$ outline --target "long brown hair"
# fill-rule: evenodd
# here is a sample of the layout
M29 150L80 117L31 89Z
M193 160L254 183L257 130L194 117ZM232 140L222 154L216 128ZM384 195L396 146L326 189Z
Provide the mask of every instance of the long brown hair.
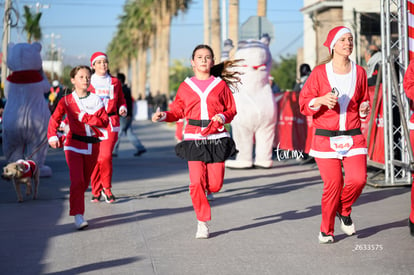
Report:
M75 78L76 75L79 70L84 69L88 70L91 75L92 73L91 68L89 66L83 65L79 65L75 67L70 71L70 76L71 78Z
M210 71L210 74L216 77L220 77L225 81L228 86L237 90L236 84L240 82L241 82L240 75L241 73L233 69L234 68L239 66L238 63L243 60L240 59L236 60L226 60L213 66ZM205 49L209 50L211 54L213 59L214 59L214 53L212 49L209 45L204 44L200 44L194 48L192 55L192 60L194 60L194 57L197 50L201 49Z

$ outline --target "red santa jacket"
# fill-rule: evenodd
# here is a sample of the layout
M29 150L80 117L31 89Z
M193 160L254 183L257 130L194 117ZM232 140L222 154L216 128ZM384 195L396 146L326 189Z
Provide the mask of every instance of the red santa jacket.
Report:
M105 76L98 76L94 74L91 79L91 85L88 90L94 93L100 97L104 103L106 111L110 119L110 123L107 130L114 132L119 132L120 130L119 112L123 109L127 110L126 103L122 89L122 85L120 81L115 77L113 77L108 74ZM99 83L105 83L98 86L96 81L94 80L100 78Z
M410 100L410 109L412 114L410 120L408 124L408 128L411 130L414 130L414 79L414 62L410 62L409 66L408 67L404 76L403 85L405 92L407 96Z
M64 150L71 150L81 154L92 154L92 144L81 140L79 137L83 137L84 139L93 138L106 139L108 135L105 129L109 122L108 116L106 112L102 101L99 97L92 93L89 93L87 97L79 98L75 92L74 92L62 98L59 102L49 121L48 132L47 136L49 141L55 141L59 139L58 134L58 129L66 113L66 120L69 125L69 129L64 146Z
M194 82L189 78L180 84L175 100L170 106L170 111L166 111L166 116L163 120L170 122L179 120L181 118L186 118L187 122L189 119L194 120L209 120L217 114L221 114L226 123L230 123L236 114L237 114L236 107L232 93L228 86L221 78L217 77L209 85L204 92L200 90ZM212 129L207 136L204 136L200 133L209 126L204 124L204 127L197 126L187 123L184 134L184 140L211 139L215 139L230 136L224 127L209 127Z
M301 113L307 116L312 116L313 120L313 125L315 129L322 129L334 131L345 131L353 129L359 129L361 125L361 118L359 112L359 107L361 103L369 100L367 84L367 76L365 70L360 66L352 62L351 80L351 84L348 91L342 91L338 99L338 102L334 108L330 109L326 106L322 106L318 109L310 108L310 103L314 98L319 97L331 92L332 88L337 86L334 75L331 61L329 63L317 66L313 70L300 93L299 100ZM345 156L349 156L367 153L365 137L361 134L352 136L353 144L349 151L345 154L341 156L331 147L330 137L318 135L314 135L311 146L310 155L315 157L324 158L341 158Z

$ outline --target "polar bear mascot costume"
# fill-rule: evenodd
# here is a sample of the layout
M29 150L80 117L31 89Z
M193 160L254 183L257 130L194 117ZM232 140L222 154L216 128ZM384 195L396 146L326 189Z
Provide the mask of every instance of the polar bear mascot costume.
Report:
M40 168L40 174L44 177L51 176L52 172L50 167L44 165L48 148L47 137L47 130L50 113L44 94L48 92L50 88L50 84L42 71L41 44L36 42L32 44L24 43L15 44L11 43L8 45L7 66L12 72L7 78L5 85L5 95L7 99L3 115L3 150L5 157L8 162L13 162L19 159L33 159Z
M237 69L242 73L241 77L241 83L237 85L238 90L233 93L235 99L237 110L237 114L231 123L233 139L239 152L234 160L227 160L225 164L227 168L236 168L240 169L249 168L253 166L261 168L271 168L273 164L272 154L276 123L276 106L274 98L269 82L269 74L271 69L272 59L269 49L269 38L265 37L260 40L248 40L240 41L234 57L234 60L243 59Z

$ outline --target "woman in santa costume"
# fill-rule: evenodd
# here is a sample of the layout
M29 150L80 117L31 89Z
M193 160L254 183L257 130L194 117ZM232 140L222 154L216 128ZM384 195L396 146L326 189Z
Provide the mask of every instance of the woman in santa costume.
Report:
M152 122L163 121L170 122L177 121L184 117L186 121L186 126L184 132L184 140L176 146L176 152L179 157L188 160L190 183L190 194L198 222L196 239L204 239L209 237L209 232L207 221L211 220L211 209L205 193L212 192L217 192L222 188L225 170L224 161L237 152L234 143L224 126L225 123L230 123L236 114L236 107L232 93L227 83L231 84L232 76L225 77L228 66L233 66L234 62L230 61L223 63L224 69L220 73L223 78L213 76L211 70L214 64L214 57L212 49L207 45L198 45L193 52L191 62L195 76L186 79L179 87L175 99L170 106L170 111L160 112L158 109L152 118Z
M103 104L99 97L87 91L90 84L91 71L89 67L85 66L77 66L70 71L71 81L75 88L73 92L67 95L60 100L56 108L49 121L48 132L48 139L49 145L53 148L59 148L63 145L60 136L59 130L64 117L69 126L69 131L64 142L64 148L66 159L69 169L71 183L70 188L70 215L75 217L75 224L78 229L83 229L88 225L83 216L85 211L84 198L84 194L88 187L91 179L91 173L96 165L99 152L99 142L107 137L105 128L108 124L109 120Z
M348 235L356 234L355 227L350 215L353 203L358 199L366 183L367 173L367 148L366 141L360 130L361 119L366 117L370 108L368 103L367 78L365 70L360 66L355 64L349 57L353 50L353 36L349 28L341 26L334 28L330 31L324 44L329 49L330 57L326 63L315 67L305 84L301 92L299 101L301 112L307 116L312 116L315 133L313 138L309 155L315 157L324 185L321 203L322 213L322 219L319 236L319 243L334 243L334 230L335 216L339 217L341 230ZM345 178L342 172L342 165L345 172Z
M406 94L408 98L412 101L414 101L414 62L411 62L408 67L405 74L403 82L403 86ZM411 197L411 209L409 217L409 226L411 235L414 236L414 184L412 184ZM413 146L414 142L414 105L410 104L411 113L412 113L410 120L408 124L408 128L410 129L410 141ZM414 181L414 171L412 171L413 183Z
M112 152L118 139L118 133L120 130L120 122L118 114L124 117L127 115L127 111L126 102L122 90L122 85L118 79L109 74L108 65L108 58L106 54L101 52L95 52L91 57L91 66L94 72L91 78L91 86L89 90L99 96L103 102L109 117L110 122L107 127L108 135L108 139L101 142L100 151L97 164L92 174L92 178L91 182L92 188L92 202L99 202L101 195L102 195L107 203L111 203L115 202L115 197L111 192L112 185L111 185L113 169L112 162Z

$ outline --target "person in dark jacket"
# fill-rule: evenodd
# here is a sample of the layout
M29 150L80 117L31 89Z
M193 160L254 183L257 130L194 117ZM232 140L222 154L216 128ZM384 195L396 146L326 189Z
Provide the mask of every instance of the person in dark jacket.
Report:
M130 89L125 83L125 75L122 73L117 73L117 77L120 81L122 85L122 89L126 103L127 107L127 117L120 117L120 122L121 130L120 128L118 139L115 145L113 152L113 156L117 156L119 147L120 138L124 133L128 137L129 141L133 144L136 149L134 156L139 156L147 151L146 149L139 139L134 133L132 127L131 127L133 119L132 117L133 113L133 102Z

